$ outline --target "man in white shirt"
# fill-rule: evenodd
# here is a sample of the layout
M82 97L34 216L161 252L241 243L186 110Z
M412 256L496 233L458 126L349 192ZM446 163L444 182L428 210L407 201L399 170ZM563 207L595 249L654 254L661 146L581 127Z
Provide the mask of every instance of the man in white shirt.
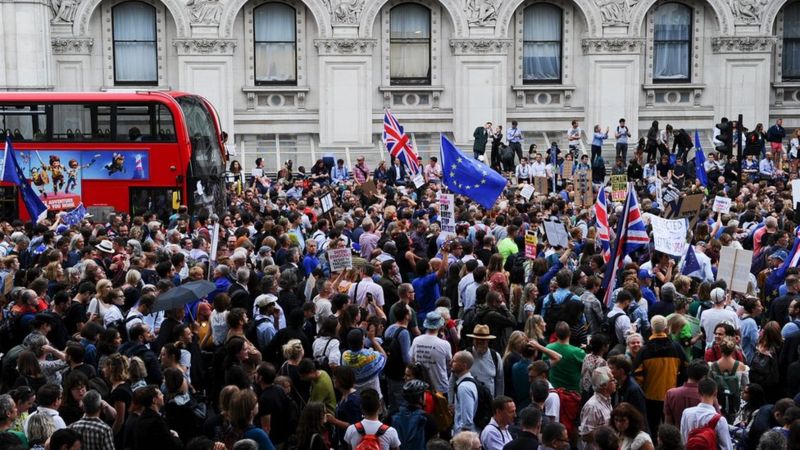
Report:
M573 120L571 124L572 126L566 131L568 143L569 148L575 157L578 151L579 146L579 142L583 133L581 128L578 125L578 120Z
M707 348L712 347L714 340L714 331L717 325L724 321L728 322L736 329L740 329L739 320L736 312L726 309L725 306L727 299L725 291L720 288L714 288L710 294L710 298L713 304L713 308L705 310L700 313L700 324L705 332Z
M546 176L546 163L542 162L542 158L541 154L534 154L534 159L533 163L531 163L530 167L531 177L542 177Z
M488 425L482 430L480 440L484 450L503 450L501 449L513 439L509 431L509 426L513 424L516 417L516 407L514 401L510 398L501 394L492 401L492 406L493 416Z
M607 316L608 320L613 320L616 342L615 346L624 353L626 338L632 327L630 317L626 314L634 298L624 289L617 292L616 301L612 309L608 312Z
M532 172L526 157L522 157L520 162L517 166L515 172L518 182L518 183L527 182L528 184L532 184Z
M426 333L415 338L412 343L410 351L413 362L421 363L427 370L430 377L432 385L437 392L447 392L448 384L448 377L447 370L451 361L451 348L448 342L438 337L438 331L446 324L440 313L433 311L426 315L423 327L426 331Z
M39 405L36 411L27 417L23 424L23 430L26 435L31 436L28 432L28 426L32 416L38 414L46 414L52 419L56 430L65 429L66 425L64 421L60 416L58 411L62 402L62 390L61 386L54 384L44 384L36 393L36 398Z
M717 386L714 380L707 378L698 381L698 392L700 396L700 403L696 406L685 409L682 414L680 425L680 429L682 440L686 444L690 432L695 429L709 425L713 423L717 438L717 447L721 450L733 450L727 419L717 412L714 406L717 399Z
M373 309L377 307L383 308L384 304L384 296L382 287L373 281L372 276L374 272L374 267L370 264L366 264L362 270L362 278L358 282L353 284L348 291L348 295L355 304L362 308L367 309L373 314L377 312ZM369 304L370 296L372 302Z
M380 444L382 450L395 450L399 448L401 443L396 429L390 426L383 424L379 419L379 412L381 409L381 401L377 392L373 389L367 389L361 393L361 407L364 419L361 421L349 426L346 431L344 439L352 449L356 448L366 435L376 435Z

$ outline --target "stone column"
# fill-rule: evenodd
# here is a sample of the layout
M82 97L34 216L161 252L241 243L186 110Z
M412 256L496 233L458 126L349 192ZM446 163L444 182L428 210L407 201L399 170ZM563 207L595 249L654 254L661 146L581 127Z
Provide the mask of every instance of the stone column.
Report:
M55 14L46 0L25 0L9 1L0 1L0 61L0 89L9 90L49 90L53 89L52 57L50 37L50 23ZM69 8L61 14L70 14ZM61 20L57 15L54 21Z
M450 39L450 46L454 55L455 73L453 120L453 130L456 143L463 145L471 142L474 129L489 121L493 123L505 124L507 111L508 85L508 51L513 41L501 39ZM462 148L465 152L471 149Z
M632 136L638 136L638 118L641 83L641 56L642 40L634 38L607 38L591 38L583 39L582 44L583 53L588 59L589 74L586 92L586 117L585 132L590 135L595 124L599 124L602 128L615 126L620 118L625 117Z
M221 128L233 136L234 124L233 92L237 86L233 72L233 57L236 46L236 41L232 39L207 38L191 38L189 39L177 39L172 42L177 50L178 55L179 85L181 90L198 94L204 97L216 108L219 115Z
M371 132L374 82L372 68L372 54L376 41L371 39L351 38L314 40L319 56L319 91L320 147L373 146Z
M745 126L750 129L754 128L756 122L765 122L769 116L770 88L770 76L772 64L772 50L776 39L771 36L729 36L712 38L712 51L721 56L721 62L718 83L718 92L715 113L717 118L724 116L734 120L738 114L742 114Z

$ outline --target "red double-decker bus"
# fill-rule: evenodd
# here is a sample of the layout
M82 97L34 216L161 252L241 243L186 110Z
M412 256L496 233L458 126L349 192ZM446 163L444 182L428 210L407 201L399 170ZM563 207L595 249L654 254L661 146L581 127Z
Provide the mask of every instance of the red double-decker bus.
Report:
M150 210L162 217L170 215L179 204L187 204L192 212L220 212L224 207L224 154L218 117L212 105L202 97L182 92L131 91L125 92L69 93L41 92L0 92L0 135L11 135L18 162L37 193L50 210L70 210L82 202L86 208L107 207L134 215ZM16 212L25 218L26 214L14 186L0 187L0 217L7 219Z

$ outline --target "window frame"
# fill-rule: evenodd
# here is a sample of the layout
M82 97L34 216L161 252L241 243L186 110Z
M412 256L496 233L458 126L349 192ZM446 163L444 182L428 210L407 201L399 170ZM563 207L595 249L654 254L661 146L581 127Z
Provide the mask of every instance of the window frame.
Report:
M548 2L534 2L525 5L521 10L522 21L521 40L521 51L520 58L522 62L521 67L521 80L523 85L539 85L562 84L564 80L564 53L565 31L565 18L566 12L562 6ZM525 79L524 50L526 43L553 43L558 42L559 77L550 79ZM543 5L547 7L553 8L558 10L560 15L560 39L557 41L525 41L524 34L525 13L528 9Z
M298 26L297 19L298 15L297 6L279 1L266 1L253 7L251 12L252 16L252 30L250 30L250 36L253 47L253 60L252 73L255 86L297 86L299 77L298 58L299 54L298 43ZM290 80L277 80L273 81L265 80L258 80L258 73L257 75L258 66L257 61L259 57L258 46L259 43L266 43L270 44L283 43L292 43L294 47L294 77ZM270 5L279 5L291 9L294 17L294 41L256 41L256 11L260 8L269 6Z
M694 22L695 24L695 8L679 1L666 1L653 6L652 12L652 29L649 37L652 47L652 57L651 55L652 68L650 72L653 84L691 84L693 79L694 72L692 67L694 58L693 44L695 39ZM655 66L657 43L673 43L675 42L685 43L688 48L688 73L686 78L657 78L655 74ZM655 40L655 22L658 11L658 9L670 4L675 4L689 12L689 17L689 37L685 40Z
M434 49L433 42L434 11L429 5L412 1L406 1L404 2L399 2L390 6L386 4L388 19L387 25L388 41L388 52L389 68L388 72L389 82L389 86L431 86L434 78L434 70L433 63L434 57L433 53ZM427 41L428 49L428 66L427 77L413 77L401 78L392 76L391 59L391 51L392 45L396 43L404 44L422 43L422 41ZM393 9L407 5L413 5L423 9L428 13L429 36L426 38L415 39L411 38L392 38L391 23L391 16Z
M158 86L160 77L159 70L159 40L158 17L158 9L150 3L137 0L127 0L115 4L110 7L111 21L111 45L113 68L112 66L114 86ZM145 42L152 43L155 53L153 63L155 67L155 79L151 80L127 80L121 81L117 79L117 42ZM130 3L138 3L144 5L150 9L153 21L152 25L155 38L151 41L143 41L117 40L115 34L114 15L117 8Z
M785 35L786 31L785 20L786 11L790 8L796 8L800 11L800 2L795 1L785 4L781 11L778 24L779 28L779 33L781 46L777 63L777 68L780 75L778 81L780 82L795 83L800 82L800 72L794 76L786 76L786 55L785 50L787 47L787 42L792 41L800 44L800 36L793 38L786 38Z

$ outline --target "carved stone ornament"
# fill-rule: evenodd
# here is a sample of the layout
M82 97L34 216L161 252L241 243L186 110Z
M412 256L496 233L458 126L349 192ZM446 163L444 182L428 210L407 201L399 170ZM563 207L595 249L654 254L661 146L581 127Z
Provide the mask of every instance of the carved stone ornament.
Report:
M604 25L626 25L630 23L632 8L638 4L638 0L595 0L601 14L602 21Z
M734 17L736 24L753 25L760 24L767 4L769 0L728 0L728 3Z
M172 42L179 54L190 54L232 54L236 46L236 41L231 39L177 39Z
M582 49L584 54L607 54L622 53L633 54L640 53L643 43L642 39L626 38L586 38L581 41Z
M318 50L319 55L370 55L376 43L375 39L321 39L313 41Z
M54 23L73 23L75 19L78 7L82 0L50 0L50 5L53 12L54 16L51 22Z
M54 54L90 54L95 40L91 38L52 38L51 41L52 50Z
M714 53L759 53L770 52L777 39L770 36L733 36L731 37L716 37L712 39L712 49Z
M323 0L331 14L332 25L358 25L360 19L360 15L364 6L365 0Z
M218 25L223 11L223 6L220 0L188 0L186 4L189 14L191 24L214 25Z
M500 0L466 0L466 8L469 26L480 26L492 27L496 25L497 19L497 11L499 6Z
M455 55L495 54L506 54L513 43L511 40L490 39L450 39L450 45Z

